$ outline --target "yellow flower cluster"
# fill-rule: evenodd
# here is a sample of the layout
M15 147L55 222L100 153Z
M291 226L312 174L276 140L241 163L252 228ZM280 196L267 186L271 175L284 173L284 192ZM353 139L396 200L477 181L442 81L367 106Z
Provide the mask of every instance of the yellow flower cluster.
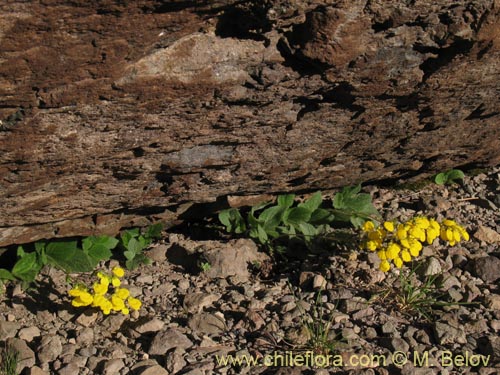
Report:
M363 230L366 234L366 239L363 243L364 248L370 251L376 251L381 261L380 268L383 272L389 271L391 267L391 261L397 268L401 268L404 263L419 255L424 243L431 245L437 237L453 246L462 240L468 240L469 236L466 230L454 221L447 219L439 223L435 219L423 217L416 217L404 223L398 223L391 221L384 222L378 229L372 221L365 222L363 226Z
M135 310L139 310L142 304L140 300L131 296L128 289L121 287L121 279L125 273L122 267L113 267L111 275L101 272L97 273L98 281L94 282L91 290L85 286L80 284L77 285L69 291L69 295L73 298L72 305L76 307L89 306L100 308L105 315L111 314L111 311L120 312L126 315L130 312L129 308Z

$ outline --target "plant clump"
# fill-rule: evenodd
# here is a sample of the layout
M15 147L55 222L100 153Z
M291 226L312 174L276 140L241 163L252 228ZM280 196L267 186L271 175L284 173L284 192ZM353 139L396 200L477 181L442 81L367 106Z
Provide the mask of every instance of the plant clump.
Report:
M363 225L362 229L365 235L365 237L361 247L370 251L376 252L380 260L380 270L386 272L390 270L392 264L398 268L402 267L404 263L410 262L414 258L418 257L425 244L432 245L438 237L442 240L453 246L463 240L469 240L469 235L465 229L453 220L446 219L439 223L436 219L420 216L411 219L403 223L399 223L392 221L385 221L382 225L377 227L376 223L372 221L366 221Z
M121 286L121 279L126 274L122 267L114 267L111 274L101 272L97 272L97 279L90 288L82 284L77 284L69 291L69 295L73 297L72 304L75 307L85 307L90 306L99 308L106 316L112 312L120 312L125 315L129 315L130 309L139 310L142 304L140 300L131 296L129 290Z

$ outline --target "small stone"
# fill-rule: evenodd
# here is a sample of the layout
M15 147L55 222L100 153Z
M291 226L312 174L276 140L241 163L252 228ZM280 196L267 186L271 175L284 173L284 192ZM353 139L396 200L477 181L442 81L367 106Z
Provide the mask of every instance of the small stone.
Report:
M21 373L24 368L30 368L34 366L36 362L35 354L27 344L24 340L17 338L8 338L6 341L7 346L10 346L13 350L18 352L20 358L17 365L17 373Z
M405 353L409 351L410 347L409 345L404 339L400 338L394 338L390 341L391 347L395 353L397 351L403 352Z
M226 328L225 322L223 318L211 313L201 313L193 315L188 322L188 326L195 332L200 335L208 334L212 334L217 335L224 331Z
M319 275L315 275L313 281L313 288L316 289L320 289L322 290L326 288L327 282L325 278L321 275L317 274Z
M158 244L158 245L151 247L146 253L147 257L158 263L163 263L166 261L167 257L166 258L167 246L164 244Z
M11 313L7 314L7 321L12 322L14 322L16 320L16 316L13 314L9 314Z
M348 313L354 312L368 307L368 303L365 298L358 297L354 297L352 298L343 300L343 304L345 312Z
M183 279L178 282L178 289L182 291L186 291L190 287L190 283L189 280Z
M9 338L11 338L15 337L20 327L20 324L15 322L5 321L0 321L0 340L3 341Z
M80 369L76 363L71 362L57 371L56 374L59 375L71 375L78 374Z
M453 344L457 343L460 344L466 344L467 342L466 336L463 327L457 328L445 323L440 322L436 322L434 326L434 330L436 338L440 345Z
M498 233L494 230L488 227L481 225L480 224L477 230L474 234L473 236L477 239L481 241L483 241L489 244L498 243L500 243L500 234Z
M31 375L49 375L49 373L43 370L40 367L34 366L29 370L28 374Z
M183 302L183 306L188 312L193 313L198 313L202 311L205 307L209 306L214 302L220 299L220 295L203 293L191 293L186 295Z
M142 368L139 370L135 372L135 374L140 375L169 375L169 374L164 368L159 365L152 365L154 366L145 367L144 369Z
M95 322L99 315L97 311L93 309L89 309L80 314L76 319L76 323L77 323L85 327L88 327L95 323Z
M492 283L496 281L500 276L500 272L497 271L500 269L500 259L494 256L486 256L484 257L478 258L474 260L472 268L474 275L480 278L487 283Z
M47 335L42 337L37 353L39 361L43 363L51 362L55 360L62 352L62 345L60 337L56 335Z
M76 341L80 346L85 347L83 346L88 346L93 343L94 339L94 330L91 328L87 327L78 332L77 336Z
M153 284L154 279L152 275L139 275L136 279L135 281L140 284Z
M119 331L123 323L127 320L127 316L126 316L122 314L115 314L111 315L111 314L103 321L102 326L106 331L111 332L115 332Z
M176 348L176 349L166 354L165 361L165 367L168 372L172 374L175 374L179 372L185 367L187 363L184 359L184 350L179 348Z
M125 367L125 363L122 359L118 359L114 358L116 359L112 359L105 362L103 368L103 374L106 375L113 375L118 374L121 369Z
M165 324L164 322L155 317L154 318L146 319L140 322L135 326L135 331L142 334L142 333L153 332L157 332L162 330Z
M38 327L34 326L23 328L18 332L18 337L24 340L29 343L30 342L36 337L39 337L41 333Z
M371 307L367 307L369 308L362 309L353 314L352 317L353 320L359 320L375 314L375 310Z
M431 257L427 258L423 266L421 274L425 276L430 276L439 274L442 272L442 268L440 263L439 260L434 257Z
M489 336L487 339L486 349L487 353L492 355L492 356L496 358L500 358L500 336Z
M193 345L193 341L189 340L187 336L175 328L171 328L164 331L158 332L155 336L148 351L148 355L163 355L172 348L178 348L185 349L189 348Z
M397 331L395 324L391 321L389 321L382 325L382 332L385 334L391 334Z

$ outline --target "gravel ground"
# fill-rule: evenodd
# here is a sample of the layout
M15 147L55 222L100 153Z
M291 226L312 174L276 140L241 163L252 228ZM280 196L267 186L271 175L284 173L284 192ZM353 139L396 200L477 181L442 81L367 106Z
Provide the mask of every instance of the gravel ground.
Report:
M415 263L420 264L411 280L418 285L434 275L440 283L437 300L449 302L443 306L436 306L423 317L397 299L401 279L397 272L383 273L377 269L378 257L345 243L337 244L333 250L276 263L264 254L249 240L194 240L181 233L170 233L147 252L154 263L127 274L125 279L131 292L143 301L142 309L127 316L117 314L106 316L96 310L71 307L65 274L53 269L45 269L38 279L39 288L23 291L18 286L5 290L0 307L0 341L16 348L20 353L19 369L25 374L190 374L460 374L477 373L486 375L500 373L500 271L500 166L466 177L462 184L449 186L428 185L417 190L393 189L369 186L365 187L386 219L405 220L417 214L423 214L441 219L452 218L467 228L472 238L453 247L437 245L427 247ZM240 364L218 362L229 356L243 360ZM210 263L210 268L200 272L200 263L204 261ZM256 359L257 365L248 366L244 359Z

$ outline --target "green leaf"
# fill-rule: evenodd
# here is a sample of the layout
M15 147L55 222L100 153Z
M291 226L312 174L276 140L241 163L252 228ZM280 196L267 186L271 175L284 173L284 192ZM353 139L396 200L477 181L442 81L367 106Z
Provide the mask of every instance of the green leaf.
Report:
M311 197L299 205L299 207L304 207L308 209L312 212L319 208L322 202L322 197L321 192L317 191L319 192L314 193Z
M135 238L131 238L128 243L127 250L134 254L140 254L144 247L144 243L142 244L141 245L142 240L140 243L141 238L137 239Z
M109 259L111 258L112 254L111 250L106 246L102 244L94 244L87 252L88 256L92 259L96 266L100 261L110 260Z
M274 206L269 208L268 208L259 215L259 221L267 231L273 229L279 225L282 220L284 209L279 206Z
M278 205L283 208L285 209L291 207L293 204L295 197L295 195L293 194L287 194L285 195L280 195L277 200Z
M143 235L147 238L152 239L157 239L161 238L161 232L163 229L163 224L161 223L157 223L148 227L146 233Z
M312 238L313 236L317 235L317 229L312 225L308 223L303 222L299 224L299 228L302 233L306 236L306 240L308 240Z
M95 264L93 260L82 250L77 247L77 241L71 241L69 242L54 242L47 244L46 249L47 260L49 264L58 268L62 269L67 272L89 272L93 271Z
M84 252L88 252L93 246L100 246L104 247L109 250L113 249L116 247L119 242L117 239L109 236L100 236L98 237L94 236L90 236L85 238L82 240L82 245Z
M298 206L300 207L295 207L288 210L287 211L284 216L283 219L286 224L299 225L300 223L307 222L310 220L312 212L308 208Z
M448 181L447 177L445 173L440 173L435 176L435 183L439 185L443 185Z
M308 222L314 225L322 224L326 224L331 222L333 220L334 216L330 210L319 208L313 211Z
M6 269L0 268L0 280L7 280L16 281L16 279L14 275L9 271Z
M450 170L447 174L448 174L448 180L452 181L457 180L462 180L465 176L465 174L460 170L452 169L454 170Z
M21 258L26 254L22 246L18 246L17 251L17 257Z
M126 250L128 251L124 251L124 253L123 253L127 260L133 260L135 258L136 254L136 253Z
M143 264L147 265L151 263L151 259L142 254L139 254L138 256L133 259L127 260L125 264L128 270L132 270L138 267Z
M244 220L239 211L235 208L231 208L226 210L221 211L218 216L221 223L226 227L226 231L230 233L234 232L235 233L242 233L246 230L246 226Z
M128 230L124 231L121 235L120 237L123 245L124 247L128 247L128 244L131 239L134 238L138 237L140 233L138 228L134 228L136 229Z
M351 216L350 221L353 226L358 229L361 228L366 220L360 217L355 216Z
M33 282L41 268L41 265L37 261L37 256L36 251L32 253L25 253L22 258L17 261L12 270L12 274L17 278L27 282Z
M268 237L266 232L263 227L259 224L257 227L258 235L258 237L261 243L264 244L268 242Z

